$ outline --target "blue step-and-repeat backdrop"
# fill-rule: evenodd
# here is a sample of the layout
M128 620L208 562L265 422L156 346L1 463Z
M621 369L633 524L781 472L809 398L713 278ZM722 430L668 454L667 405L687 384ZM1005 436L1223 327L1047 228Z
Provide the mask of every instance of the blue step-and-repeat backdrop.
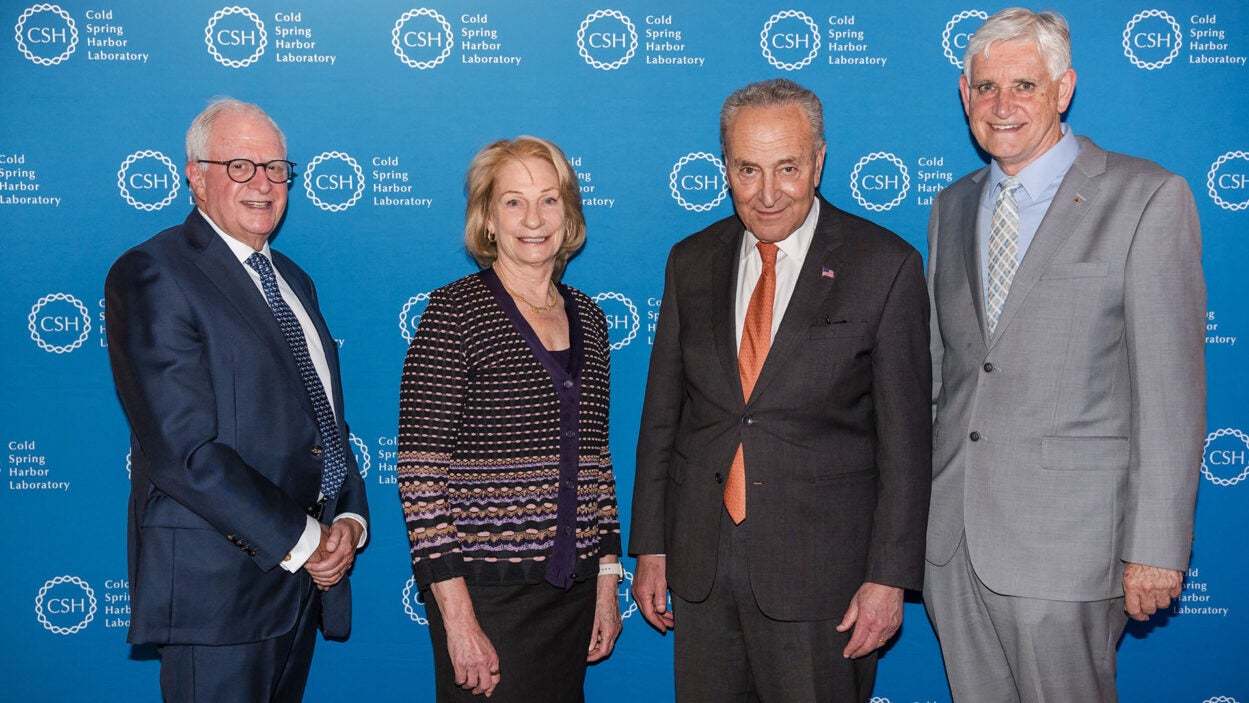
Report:
M611 326L613 357L612 442L626 532L641 401L667 250L677 240L732 212L718 142L718 110L725 95L750 80L788 76L815 90L826 104L828 148L822 193L838 206L892 228L923 251L930 200L941 188L982 164L963 117L956 84L967 38L995 6L936 0L757 1L729 0L573 2L441 1L422 7L395 0L237 0L246 3L4 0L0 4L0 258L1 440L4 445L4 577L0 579L1 697L15 701L158 701L157 664L153 651L124 643L129 616L125 550L128 432L108 369L102 292L105 273L120 252L186 217L192 199L182 173L184 129L211 96L227 94L263 105L284 129L299 174L276 246L312 273L341 354L351 441L370 490L372 541L355 568L356 620L350 642L318 644L308 701L432 701L431 656L424 609L412 584L395 478L398 379L406 346L431 290L474 269L461 244L465 167L489 140L526 133L552 138L570 155L580 178L590 238L565 278L600 301ZM1249 328L1249 69L1249 13L1243 0L1059 0L1073 30L1078 87L1068 123L1106 148L1152 159L1187 178L1200 206L1207 280L1208 427L1191 567L1177 607L1129 630L1121 642L1119 680L1124 701L1249 703L1249 547L1249 380L1245 373ZM589 701L672 700L671 645L639 617L625 582L619 593L625 626L615 655L588 673ZM948 702L938 648L920 603L908 602L903 632L882 656L874 702Z

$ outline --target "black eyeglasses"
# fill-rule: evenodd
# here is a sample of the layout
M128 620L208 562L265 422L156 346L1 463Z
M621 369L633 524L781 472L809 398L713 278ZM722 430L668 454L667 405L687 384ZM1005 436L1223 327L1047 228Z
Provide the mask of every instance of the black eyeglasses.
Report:
M258 168L263 167L267 179L271 182L277 184L289 183L293 180L295 163L285 160L273 160L263 163L258 163L242 157L225 161L205 160L197 160L197 163L218 164L226 167L228 177L236 183L247 183L253 178Z

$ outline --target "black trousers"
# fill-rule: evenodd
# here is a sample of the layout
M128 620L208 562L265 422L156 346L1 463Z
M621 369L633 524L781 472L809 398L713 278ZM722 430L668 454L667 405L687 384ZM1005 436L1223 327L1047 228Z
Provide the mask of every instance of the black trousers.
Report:
M489 703L581 703L584 699L583 687L596 601L596 583L592 580L577 583L567 592L547 583L501 586L467 585L476 617L499 657L500 681ZM432 591L426 590L421 593L425 602L433 648L435 668L436 700L440 702L482 703L485 699L457 686L447 647L447 635L442 617Z
M676 700L681 703L866 703L870 698L876 675L877 653L851 661L841 656L851 634L836 632L840 618L816 621L782 621L769 618L758 606L751 589L746 548L750 519L736 526L723 510L716 577L710 596L699 602L686 601L674 595Z

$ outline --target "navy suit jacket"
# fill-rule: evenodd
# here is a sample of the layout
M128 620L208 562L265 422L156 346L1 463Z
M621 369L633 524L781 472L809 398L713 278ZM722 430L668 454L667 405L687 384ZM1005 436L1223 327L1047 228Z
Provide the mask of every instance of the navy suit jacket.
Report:
M306 508L317 501L323 456L316 418L288 345L260 290L227 246L197 210L182 225L170 228L125 253L113 266L106 281L106 328L114 381L131 429L132 470L128 522L128 541L132 643L230 644L268 639L286 633L296 624L301 597L310 586L306 571L290 574L279 565L306 528ZM349 445L343 409L336 345L321 317L311 279L287 257L272 251L274 265L296 293L319 332L332 378L334 406L344 447ZM350 589L346 578L322 595L322 626L327 638L345 638L350 628ZM322 519L327 523L343 511L368 516L364 485L351 452L347 452L348 474L339 496L328 504Z

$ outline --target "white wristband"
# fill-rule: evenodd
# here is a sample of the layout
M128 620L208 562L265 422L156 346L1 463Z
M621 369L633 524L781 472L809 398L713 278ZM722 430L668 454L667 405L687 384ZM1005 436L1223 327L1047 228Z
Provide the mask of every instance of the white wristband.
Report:
M612 562L610 563L600 563L599 568L599 576L609 575L615 575L618 580L623 580L624 572L623 566L618 562Z

